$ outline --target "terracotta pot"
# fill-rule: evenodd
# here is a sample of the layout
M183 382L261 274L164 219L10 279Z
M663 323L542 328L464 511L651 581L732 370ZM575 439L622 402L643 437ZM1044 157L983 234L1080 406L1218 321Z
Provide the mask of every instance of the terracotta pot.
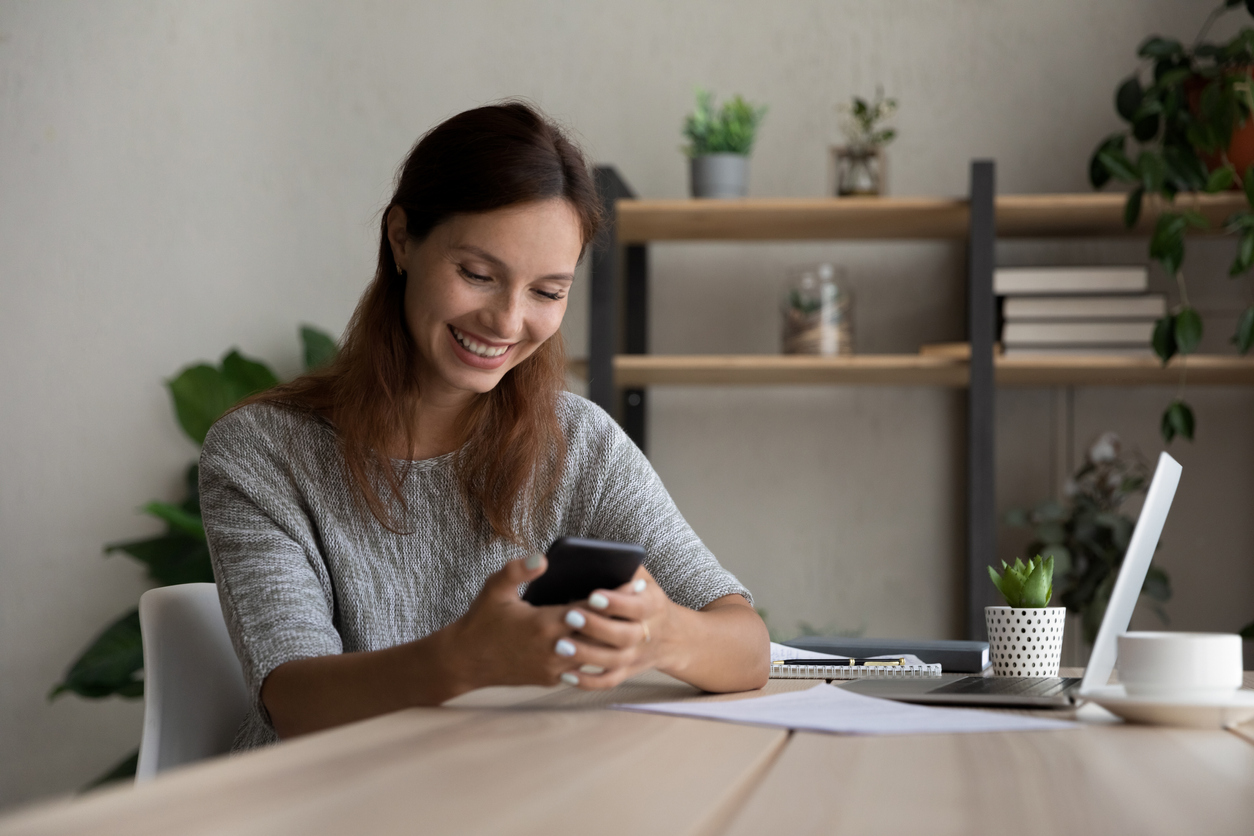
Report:
M1254 162L1254 116L1234 129L1226 154L1228 159L1242 177ZM1186 81L1184 87L1190 111L1197 115L1200 108L1200 100L1204 85L1200 78L1194 77ZM1221 155L1200 154L1209 171L1213 171L1223 166L1223 159ZM1245 71L1254 78L1254 66ZM1240 183L1234 183L1232 189L1240 189Z

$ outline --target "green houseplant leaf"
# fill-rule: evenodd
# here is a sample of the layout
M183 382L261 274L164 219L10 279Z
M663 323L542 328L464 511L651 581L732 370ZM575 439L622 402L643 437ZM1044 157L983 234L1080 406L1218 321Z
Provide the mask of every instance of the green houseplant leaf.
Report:
M234 402L231 398L230 391L219 370L206 364L199 364L185 369L167 384L172 396L177 419L184 432L198 445L202 444L210 427Z
M716 112L714 106L714 95L708 91L698 89L696 109L685 119L683 131L690 144L683 150L692 157L718 153L750 154L755 140L757 130L767 111L767 107L751 105L739 95L727 102Z
M1143 58L1159 59L1172 58L1183 54L1183 47L1179 41L1154 36L1144 41L1138 51L1138 55Z
M91 644L72 666L61 683L54 687L49 696L53 698L65 692L72 692L88 698L101 698L115 694L126 697L137 697L143 694L143 680L138 676L144 665L138 613L137 609L127 613L106 628Z
M187 368L167 383L173 399L176 415L186 434L197 444L202 444L209 429L218 418L243 398L276 385L278 380L270 369L260 362L248 359L233 349L224 357L219 368L202 363Z
M1160 431L1165 442L1169 443L1178 435L1189 440L1193 439L1195 422L1191 408L1183 401L1177 399L1171 403L1164 412L1161 420Z
M1137 76L1133 75L1123 82L1116 91L1116 109L1119 115L1131 124L1136 121L1143 97L1143 91Z
M1201 340L1203 328L1202 319L1195 309L1186 306L1176 315L1175 324L1175 340L1179 354L1190 354L1195 352Z
M154 501L146 504L143 509L147 513L165 521L169 526L172 532L178 532L199 540L205 540L203 524L200 515L191 513L176 505Z
M1247 228L1242 234L1238 244L1238 251L1229 270L1229 276L1237 276L1249 270L1254 264L1254 228Z
M203 540L180 533L170 533L157 537L111 544L106 547L106 553L122 552L145 565L150 578L159 585L167 585L214 581L207 544Z
M236 350L232 350L222 359L221 370L223 379L227 386L227 391L231 406L251 395L275 386L279 381L272 371L262 363L245 358Z
M116 782L133 779L136 773L139 753L137 749L121 760L113 767L89 783L84 789L92 789Z
M335 340L324 332L309 325L303 325L300 329L300 335L303 345L305 370L311 371L321 368L334 359L338 351Z
M1151 344L1155 353L1160 359L1164 366L1177 352L1177 346L1175 334L1175 316L1169 314L1156 320L1153 331Z
M1235 333L1232 339L1241 355L1247 354L1254 345L1254 306L1246 308L1239 317Z
M1150 243L1150 256L1160 262L1169 276L1174 277L1179 272L1184 256L1184 237L1188 222L1181 213L1164 212L1158 218Z
M1091 185L1096 189L1100 189L1112 179L1112 173L1107 166L1103 158L1103 151L1114 150L1123 151L1126 141L1124 134L1114 134L1103 141L1095 150L1089 162L1089 177Z
M1047 606L1052 596L1052 583L1054 568L1054 557L1043 558L1039 555L1025 564L1018 557L1013 566L1008 566L1003 560L1003 574L999 575L993 567L988 567L990 578L1008 605L1013 608L1042 608Z
M1139 186L1130 192L1125 202L1124 219L1125 226L1129 228L1135 227L1140 217L1145 189L1143 186Z
M1210 193L1215 193L1225 191L1231 187L1235 179L1235 173L1233 169L1230 165L1225 165L1209 174L1206 185L1205 190Z
M1042 608L1048 605L1052 592L1052 579L1054 564L1052 558L1044 559L1039 555L1031 561L1031 569L1024 582L1020 599L1020 606L1031 608Z

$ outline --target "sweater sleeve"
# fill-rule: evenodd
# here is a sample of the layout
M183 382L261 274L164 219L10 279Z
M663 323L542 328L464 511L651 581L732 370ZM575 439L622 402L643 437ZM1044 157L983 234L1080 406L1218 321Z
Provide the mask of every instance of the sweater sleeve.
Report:
M644 454L605 412L585 401L591 419L585 426L588 460L583 463L581 512L579 527L583 536L640 544L646 548L645 566L672 600L695 611L728 594L739 594L752 603L751 593L729 572L723 568L686 521Z
M297 470L279 454L267 412L273 408L254 406L239 410L216 422L206 438L200 460L200 499L213 568L225 619L257 712L267 725L270 721L260 699L260 688L271 671L286 661L341 653L343 644L335 625L335 600L331 578L321 554L314 525L301 500Z

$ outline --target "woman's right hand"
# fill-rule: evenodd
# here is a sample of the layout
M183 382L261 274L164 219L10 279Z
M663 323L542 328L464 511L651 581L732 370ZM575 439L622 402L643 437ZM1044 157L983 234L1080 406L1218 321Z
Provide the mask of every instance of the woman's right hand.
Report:
M565 621L570 606L535 606L520 599L519 586L542 575L548 566L543 555L537 554L527 558L510 561L501 569L487 578L479 594L464 615L448 627L446 669L460 684L458 691L496 685L554 685L560 683L562 674L576 669L579 665L559 652L558 642L564 639L568 642L573 630Z

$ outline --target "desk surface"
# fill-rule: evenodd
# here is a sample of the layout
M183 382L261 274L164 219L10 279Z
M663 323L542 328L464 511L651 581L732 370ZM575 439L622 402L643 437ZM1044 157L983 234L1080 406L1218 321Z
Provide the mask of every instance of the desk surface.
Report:
M1074 731L885 737L855 737L789 732L689 719L602 710L612 702L742 698L747 695L709 696L659 674L646 674L605 695L546 688L483 689L440 708L413 709L296 740L281 746L175 770L146 785L102 790L76 800L52 802L0 819L0 834L234 834L513 833L597 832L641 834L900 833L917 823L929 834L1022 833L1249 833L1254 823L1254 723L1234 732L1150 728L1099 720ZM810 687L810 682L772 681L767 693Z

